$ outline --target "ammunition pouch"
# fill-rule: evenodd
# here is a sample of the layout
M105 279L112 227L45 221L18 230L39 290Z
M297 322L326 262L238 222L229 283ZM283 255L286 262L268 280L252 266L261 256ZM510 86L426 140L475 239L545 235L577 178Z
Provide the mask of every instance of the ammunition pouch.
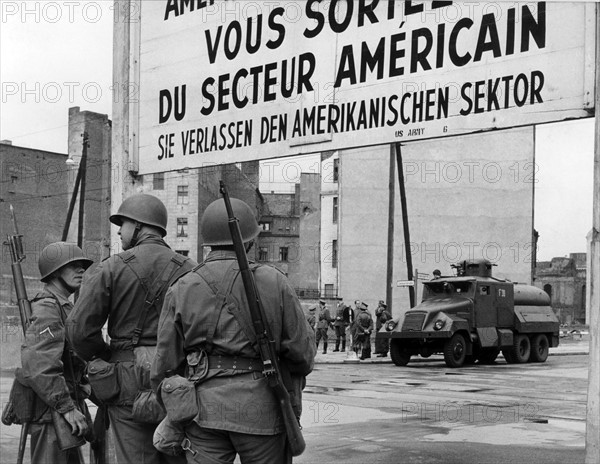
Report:
M5 425L16 424L22 424L28 422L34 422L39 421L48 409L47 405L39 399L33 389L25 385L19 380L20 375L20 368L15 371L15 378L9 396L9 400L5 406L2 416L2 421Z
M160 391L160 397L165 407L169 421L176 424L184 424L194 419L199 411L197 400L196 390L194 382L178 375L173 376L165 379L161 382Z
M151 388L150 381L150 370L156 351L156 346L139 346L134 348L134 369L138 387L138 391L133 403L132 415L133 421L144 423L158 424L164 419L166 415L164 410L159 403L155 393Z
M120 391L119 381L118 383L116 364L107 362L100 358L97 358L89 362L87 369L89 381L96 397L103 402L109 402L117 397Z
M158 401L155 393L151 390L143 390L138 392L132 406L132 419L137 422L153 424L158 424L164 419L166 415L164 410Z

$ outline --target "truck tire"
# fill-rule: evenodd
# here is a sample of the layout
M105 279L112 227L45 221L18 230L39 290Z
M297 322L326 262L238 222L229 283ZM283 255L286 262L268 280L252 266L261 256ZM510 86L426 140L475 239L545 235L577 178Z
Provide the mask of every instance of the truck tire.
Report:
M544 334L539 334L532 336L531 345L531 351L529 361L532 362L545 362L548 356L549 352L549 344L547 336Z
M444 345L444 358L445 362L448 367L461 367L465 361L467 350L467 343L463 335L459 333L455 333Z
M396 366L405 366L409 363L411 356L410 352L403 346L400 340L396 339L392 339L390 346L390 352L391 358L393 362Z
M513 356L516 363L525 363L529 361L531 350L531 344L528 336L523 334L515 334L513 346L511 350Z
M487 364L485 365L493 364L497 358L500 352L500 350L496 348L484 348L486 349L481 349L478 358L480 364Z

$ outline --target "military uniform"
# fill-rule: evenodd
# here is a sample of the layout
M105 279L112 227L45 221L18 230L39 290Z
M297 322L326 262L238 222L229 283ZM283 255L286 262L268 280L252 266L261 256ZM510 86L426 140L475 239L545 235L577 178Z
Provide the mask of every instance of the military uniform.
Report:
M197 413L185 426L188 462L233 463L236 455L240 454L241 462L264 463L278 463L291 462L291 457L285 455L286 441L280 409L273 392L262 373L262 362L254 343L256 339L243 285L234 251L228 249L212 250L203 265L179 279L167 292L160 320L157 352L152 371L152 385L157 390L164 377L176 373L185 376L184 366L188 365L202 353L201 359L206 371L196 384L196 404L190 404L189 408L198 408ZM312 371L315 352L314 334L310 329L297 297L287 278L273 267L252 265L258 293L280 356L281 365L289 371L292 385L285 385L293 391L292 402L299 417L301 407L301 392L305 382L305 376Z
M149 371L156 345L159 315L168 283L191 269L196 263L173 252L158 234L146 231L140 234L134 247L103 261L83 285L75 307L69 317L68 334L76 353L86 360L101 358L113 365L106 368L114 370L114 377L105 380L108 387L95 393L107 403L110 423L114 433L117 460L121 463L158 463L172 460L161 454L153 446L153 434L157 424L137 421L133 414L134 401L139 392L150 392ZM160 287L153 307L147 308L145 302L149 291L158 291ZM102 334L102 329L107 319L110 346L105 343Z
M341 301L336 310L336 315L334 323L333 323L336 336L336 344L334 352L340 351L340 340L342 346L341 351L345 353L346 339L346 328L349 324L349 319L347 310L347 306Z
M309 308L309 313L306 317L306 319L309 325L313 330L314 333L316 330L316 306L313 306Z
M32 313L31 324L27 330L21 353L22 367L17 374L17 379L25 385L33 389L36 395L36 416L30 428L31 438L31 463L80 463L78 449L72 449L65 451L60 450L51 416L50 407L62 414L75 409L76 397L79 401L79 408L89 419L89 414L84 400L89 394L89 385L83 386L87 383L84 376L85 363L67 349L65 333L65 321L73 306L68 299L50 283L45 286L42 292L37 294L32 301ZM72 365L73 372L69 372Z
M377 334L380 330L388 320L393 319L390 313L387 309L387 305L380 300L378 307L375 312L376 320L376 328ZM389 339L386 339L376 336L375 341L375 353L380 357L385 357L389 351Z
M353 347L354 351L359 355L360 359L366 359L371 357L371 348L370 335L373 330L373 320L371 315L367 310L367 305L361 302L358 306L360 312L356 315L354 327L353 342L354 346Z
M326 306L322 304L320 308L317 319L316 346L318 350L318 346L321 339L323 339L323 354L326 354L328 345L328 329L333 319L331 316L329 311Z

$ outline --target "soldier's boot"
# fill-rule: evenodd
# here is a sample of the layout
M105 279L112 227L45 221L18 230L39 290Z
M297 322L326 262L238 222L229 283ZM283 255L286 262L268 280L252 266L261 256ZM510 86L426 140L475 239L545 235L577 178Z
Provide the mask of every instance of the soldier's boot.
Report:
M337 340L336 338L336 342L335 349L334 348L333 352L339 352L339 347L340 341L339 337Z
M345 352L345 348L346 342L345 340L342 340L342 345L341 352Z
M327 354L327 348L328 344L326 343L324 343L323 350L322 354Z

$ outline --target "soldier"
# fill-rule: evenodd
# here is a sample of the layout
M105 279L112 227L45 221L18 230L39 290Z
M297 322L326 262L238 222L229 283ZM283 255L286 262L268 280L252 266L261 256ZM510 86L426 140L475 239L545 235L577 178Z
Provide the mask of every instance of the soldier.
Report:
M169 375L178 374L195 383L186 401L179 401L186 418L178 414L184 428L188 462L233 463L238 454L242 462L267 463L291 463L291 455L287 450L280 408L263 372L262 360L255 346L256 337L228 225L228 217L223 200L216 200L205 209L200 226L204 244L212 248L204 263L175 282L167 293L160 320L157 353L152 370L152 383L163 399L170 388ZM301 411L301 395L306 376L313 370L315 350L314 333L310 329L293 288L283 273L270 266L251 263L258 294L278 350L286 387L292 394L292 405L298 418ZM252 210L244 201L231 198L231 205L239 224L246 251L250 250L260 231Z
M383 300L380 300L377 308L375 312L376 320L376 331L379 332L379 331L387 321L391 319L392 317L390 313L387 309L387 305L385 304ZM384 339L376 336L375 343L375 352L378 357L386 357L389 350L389 339Z
M120 227L119 233L124 251L103 261L83 286L74 309L69 317L68 335L76 352L83 358L92 361L89 366L90 382L97 397L107 405L110 423L114 433L117 460L120 464L137 462L152 463L185 461L160 454L153 446L153 434L164 413L156 401L150 385L150 367L155 353L159 314L168 284L193 267L197 263L172 251L163 239L167 232L167 210L159 198L146 194L135 194L124 200L116 214L110 217L110 221ZM103 339L102 328L108 319L109 347Z
M41 276L41 281L45 283L44 289L33 298L31 323L27 331L21 354L22 368L17 375L19 381L35 391L36 417L31 426L31 463L82 463L79 448L72 448L62 452L59 447L50 409L58 411L71 426L73 434L79 436L85 436L89 429L89 413L84 400L89 396L91 390L84 375L85 363L70 351L65 335L65 322L73 307L68 297L81 287L83 273L92 264L92 260L85 258L81 249L75 244L63 242L55 242L45 247L42 251L38 264Z
M316 330L316 305L312 305L309 309L309 313L306 317L306 319L309 325L313 330L314 333Z
M368 305L363 302L359 302L357 306L360 311L356 316L354 327L354 334L353 338L354 346L354 350L362 361L371 357L370 335L373 329L373 320L371 314L367 311Z
M327 354L328 340L328 329L331 324L333 320L328 309L324 300L319 300L320 306L319 313L317 319L316 347L318 351L319 342L323 338L323 350L322 354Z
M349 323L346 319L347 311L347 306L341 300L336 310L336 315L334 323L333 323L336 336L336 345L333 351L336 352L340 351L340 340L342 345L341 352L345 352L346 340L346 328Z

